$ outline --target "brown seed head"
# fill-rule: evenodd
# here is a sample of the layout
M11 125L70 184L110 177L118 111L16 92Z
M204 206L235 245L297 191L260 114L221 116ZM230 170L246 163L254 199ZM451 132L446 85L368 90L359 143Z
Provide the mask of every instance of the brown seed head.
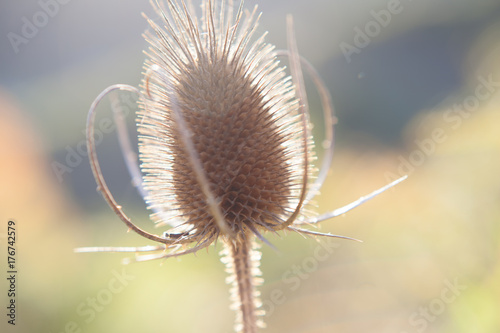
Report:
M251 43L251 37L258 20L253 13L244 15L241 6L233 20L232 2L216 8L211 1L203 1L203 14L200 23L188 6L167 1L168 11L160 5L155 9L164 19L162 27L149 20L154 32L145 34L150 46L145 67L146 75L143 85L147 99L139 115L140 151L145 187L149 193L148 204L170 216L167 222L164 214L155 218L171 225L182 225L182 230L203 239L217 237L220 231L212 215L188 154L188 149L181 139L180 129L173 110L178 109L184 120L211 191L229 228L237 235L260 229L275 230L287 219L298 205L304 171L304 148L311 150L312 140L305 148L303 142L303 129L298 112L298 103L293 86L273 53L273 46L265 43L262 37Z

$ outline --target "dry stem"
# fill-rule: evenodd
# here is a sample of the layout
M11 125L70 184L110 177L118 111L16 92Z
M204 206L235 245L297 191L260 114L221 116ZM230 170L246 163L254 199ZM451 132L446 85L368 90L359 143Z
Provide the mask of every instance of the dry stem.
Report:
M256 285L260 284L261 280L257 277L261 275L259 265L261 254L257 249L258 245L254 240L254 236L249 234L245 237L240 237L235 241L229 241L225 242L225 250L221 253L223 256L221 260L226 264L226 269L229 274L227 282L232 284L231 293L231 297L233 301L232 308L237 311L237 316L235 328L236 332L251 333L256 333L259 327L263 327L263 322L258 317L263 314L257 309L260 305L259 297L260 293L256 290Z

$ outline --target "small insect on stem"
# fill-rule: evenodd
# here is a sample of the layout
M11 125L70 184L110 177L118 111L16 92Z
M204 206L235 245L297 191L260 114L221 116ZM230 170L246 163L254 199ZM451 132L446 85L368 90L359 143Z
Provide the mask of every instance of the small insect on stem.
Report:
M307 216L303 208L318 192L326 177L333 153L333 128L336 121L328 90L313 67L299 55L294 35L292 17L287 17L288 51L276 51L273 46L264 42L265 35L253 39L259 16L256 8L251 12L243 10L243 0L234 12L233 1L202 0L202 16L198 18L192 5L181 0L158 0L151 3L162 21L158 23L146 17L152 29L143 35L150 45L144 67L145 74L140 90L129 85L114 85L104 90L91 105L87 122L87 143L91 166L100 192L111 208L129 229L160 245L137 247L96 247L78 248L76 252L135 252L135 261L165 258L193 253L214 243L219 239L224 243L223 261L226 265L232 287L233 308L237 311L236 332L253 333L264 326L257 287L261 283L259 266L260 256L257 240L269 244L264 235L267 231L276 232L286 229L306 235L356 239L299 228L304 224L309 225L343 214L400 182L404 177L344 207L318 217ZM112 91L129 91L138 95L140 109L137 115L140 166L129 140L119 103L112 103L121 148L134 183L152 211L151 217L158 225L170 227L163 235L155 235L140 228L125 214L112 195L103 177L97 156L94 137L94 126L96 109L101 100ZM302 67L308 72L319 92L323 106L326 139L323 145L324 159L316 178L313 171L314 151L306 92L304 86ZM280 65L277 57L288 57L290 64L290 77Z

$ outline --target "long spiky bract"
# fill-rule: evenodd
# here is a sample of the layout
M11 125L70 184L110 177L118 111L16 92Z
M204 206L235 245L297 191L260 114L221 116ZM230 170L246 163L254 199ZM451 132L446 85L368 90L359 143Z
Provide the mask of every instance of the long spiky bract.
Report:
M336 122L327 89L312 66L299 56L294 38L292 20L288 17L289 51L275 51L273 46L264 42L265 34L254 39L259 16L256 8L251 12L244 12L242 1L235 12L233 1L202 0L202 14L199 20L190 1L165 0L151 2L162 22L157 23L146 17L152 29L144 35L150 45L145 63L142 90L126 85L114 85L104 90L91 105L87 123L87 142L91 166L100 191L109 205L130 230L162 245L138 247L98 247L78 248L75 252L136 252L135 261L170 258L196 252L221 239L224 245L222 262L226 263L234 308L237 312L236 332L253 333L264 326L257 287L261 283L259 266L260 258L256 238L272 246L262 235L267 231L275 232L285 229L306 235L356 239L299 228L300 224L310 224L343 214L400 182L404 177L344 207L316 218L306 218L303 207L319 190L326 176L333 150L333 126ZM93 129L97 104L113 90L125 90L138 94L141 108L138 114L139 149L143 182L137 182L140 172L129 142L121 109L113 107L121 146L129 170L139 191L152 211L152 219L160 225L167 225L171 228L160 237L135 226L116 202L105 182L97 157ZM325 159L315 182L312 176L313 146L308 115L308 109L301 68L302 64L309 73L318 89L323 103L326 133ZM275 57L288 56L290 63L292 78L288 77Z

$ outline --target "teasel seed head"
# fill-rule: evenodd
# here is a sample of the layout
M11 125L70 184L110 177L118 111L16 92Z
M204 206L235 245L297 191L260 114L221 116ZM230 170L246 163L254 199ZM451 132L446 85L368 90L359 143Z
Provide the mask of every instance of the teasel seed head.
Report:
M287 229L301 234L352 239L348 237L299 228L300 224L315 223L341 215L402 181L403 177L346 206L312 219L304 219L304 206L317 192L325 179L333 149L333 126L336 118L332 116L331 99L325 86L312 66L298 54L291 15L287 19L288 51L274 51L274 46L264 43L264 36L252 39L257 23L256 10L243 14L242 2L233 16L233 2L202 0L203 13L199 21L193 8L182 0L154 0L153 5L162 20L161 25L147 19L153 29L144 35L150 44L141 93L136 87L120 84L110 86L100 93L91 105L87 120L87 144L90 162L99 190L108 204L129 229L160 245L137 247L96 247L78 248L76 252L135 252L137 261L175 257L196 252L221 238L225 247L222 260L228 269L233 306L237 310L235 331L245 333L255 333L264 326L262 304L256 287L262 282L259 266L260 254L254 235L267 242L260 232ZM135 225L117 203L106 184L98 161L94 136L95 113L98 103L113 90L125 90L138 94L141 106L138 118L139 146L143 183L138 189L153 211L153 219L171 227L162 237L148 232ZM307 101L300 64L308 70L321 96L326 130L324 145L326 154L316 181L312 182L313 145L308 118ZM136 184L140 184L140 172L128 138L121 108L114 109L120 143L129 170ZM294 85L276 59L277 55L289 57Z
M155 2L155 10L163 19L160 25L148 19L152 29L144 35L150 45L144 69L146 74L142 85L146 99L138 116L139 145L141 168L144 174L144 186L148 193L147 204L162 214L152 214L155 220L178 228L200 242L222 236L237 238L264 230L280 230L282 225L296 209L303 187L304 173L311 174L311 163L305 164L304 159L312 159L312 138L304 142L304 128L294 87L289 76L276 58L273 46L264 42L264 36L252 39L258 20L255 7L254 12L244 12L241 3L234 16L232 1L215 4L211 1L204 0L202 6L203 12L201 20L197 19L192 6L167 0L165 4ZM193 158L198 162L210 190L231 233L223 233L207 202L207 197L193 164ZM186 138L192 142L191 146L186 144Z

